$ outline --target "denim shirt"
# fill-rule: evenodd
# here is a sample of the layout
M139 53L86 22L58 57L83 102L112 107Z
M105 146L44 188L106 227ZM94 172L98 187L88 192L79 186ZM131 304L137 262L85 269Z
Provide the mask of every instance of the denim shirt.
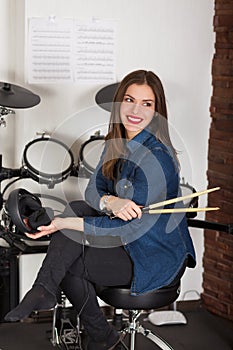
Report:
M140 219L136 218L129 221L124 221L118 218L111 219L108 215L89 217L84 217L84 233L88 235L103 236L109 235L120 237L122 244L133 261L134 271L131 287L131 293L137 295L157 289L172 283L187 258L189 267L195 267L195 254L191 238L189 233L185 214L148 214L144 213ZM98 211L100 199L104 194L111 194L119 197L133 200L138 205L145 206L179 196L179 172L178 167L169 149L147 130L144 130L126 144L127 149L118 178L117 183L104 177L101 170L103 159L103 154L95 171L90 180L85 192L85 200ZM183 203L177 203L175 207L181 206Z

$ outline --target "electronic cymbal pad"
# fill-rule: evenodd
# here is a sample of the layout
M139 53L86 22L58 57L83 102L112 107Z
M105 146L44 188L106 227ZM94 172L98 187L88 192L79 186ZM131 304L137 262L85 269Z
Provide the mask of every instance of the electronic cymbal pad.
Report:
M0 106L14 108L29 108L39 104L40 100L40 97L29 90L24 88L20 86L5 82L0 82Z
M115 93L119 85L119 83L113 83L115 84L111 84L104 87L96 93L95 100L98 105L105 110L110 111L111 111L112 107L112 103L114 98Z

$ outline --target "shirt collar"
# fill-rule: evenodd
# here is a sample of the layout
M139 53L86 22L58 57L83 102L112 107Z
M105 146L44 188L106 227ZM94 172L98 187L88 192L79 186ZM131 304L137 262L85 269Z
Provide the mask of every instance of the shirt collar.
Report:
M148 131L148 130L144 129L138 134L134 137L134 138L127 142L127 149L132 153L136 151L146 140L150 138L152 134Z

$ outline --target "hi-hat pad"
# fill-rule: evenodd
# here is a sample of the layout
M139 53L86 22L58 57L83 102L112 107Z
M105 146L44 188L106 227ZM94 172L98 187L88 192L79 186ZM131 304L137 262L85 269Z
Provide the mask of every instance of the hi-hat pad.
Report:
M0 106L12 108L29 108L39 104L40 100L40 97L29 90L19 86L5 82L0 82Z

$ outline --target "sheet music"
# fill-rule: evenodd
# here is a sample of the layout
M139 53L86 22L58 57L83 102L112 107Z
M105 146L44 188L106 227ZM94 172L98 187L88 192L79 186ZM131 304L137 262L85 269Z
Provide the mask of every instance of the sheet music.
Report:
M30 18L29 23L28 48L28 83L61 83L68 82L91 83L108 83L115 82L115 37L116 33L115 24L111 21L96 21L85 23L80 23L79 21L71 19L58 19L54 16L47 19L41 18Z
M67 82L73 81L72 55L73 47L73 19L65 19L61 20L53 18L46 19L38 18L32 18L29 22L29 52L28 79L29 83L44 83Z
M105 83L110 83L115 81L115 26L111 23L105 22L101 22L82 24L75 22L75 39L74 48L75 52L74 59L75 81L82 82Z

